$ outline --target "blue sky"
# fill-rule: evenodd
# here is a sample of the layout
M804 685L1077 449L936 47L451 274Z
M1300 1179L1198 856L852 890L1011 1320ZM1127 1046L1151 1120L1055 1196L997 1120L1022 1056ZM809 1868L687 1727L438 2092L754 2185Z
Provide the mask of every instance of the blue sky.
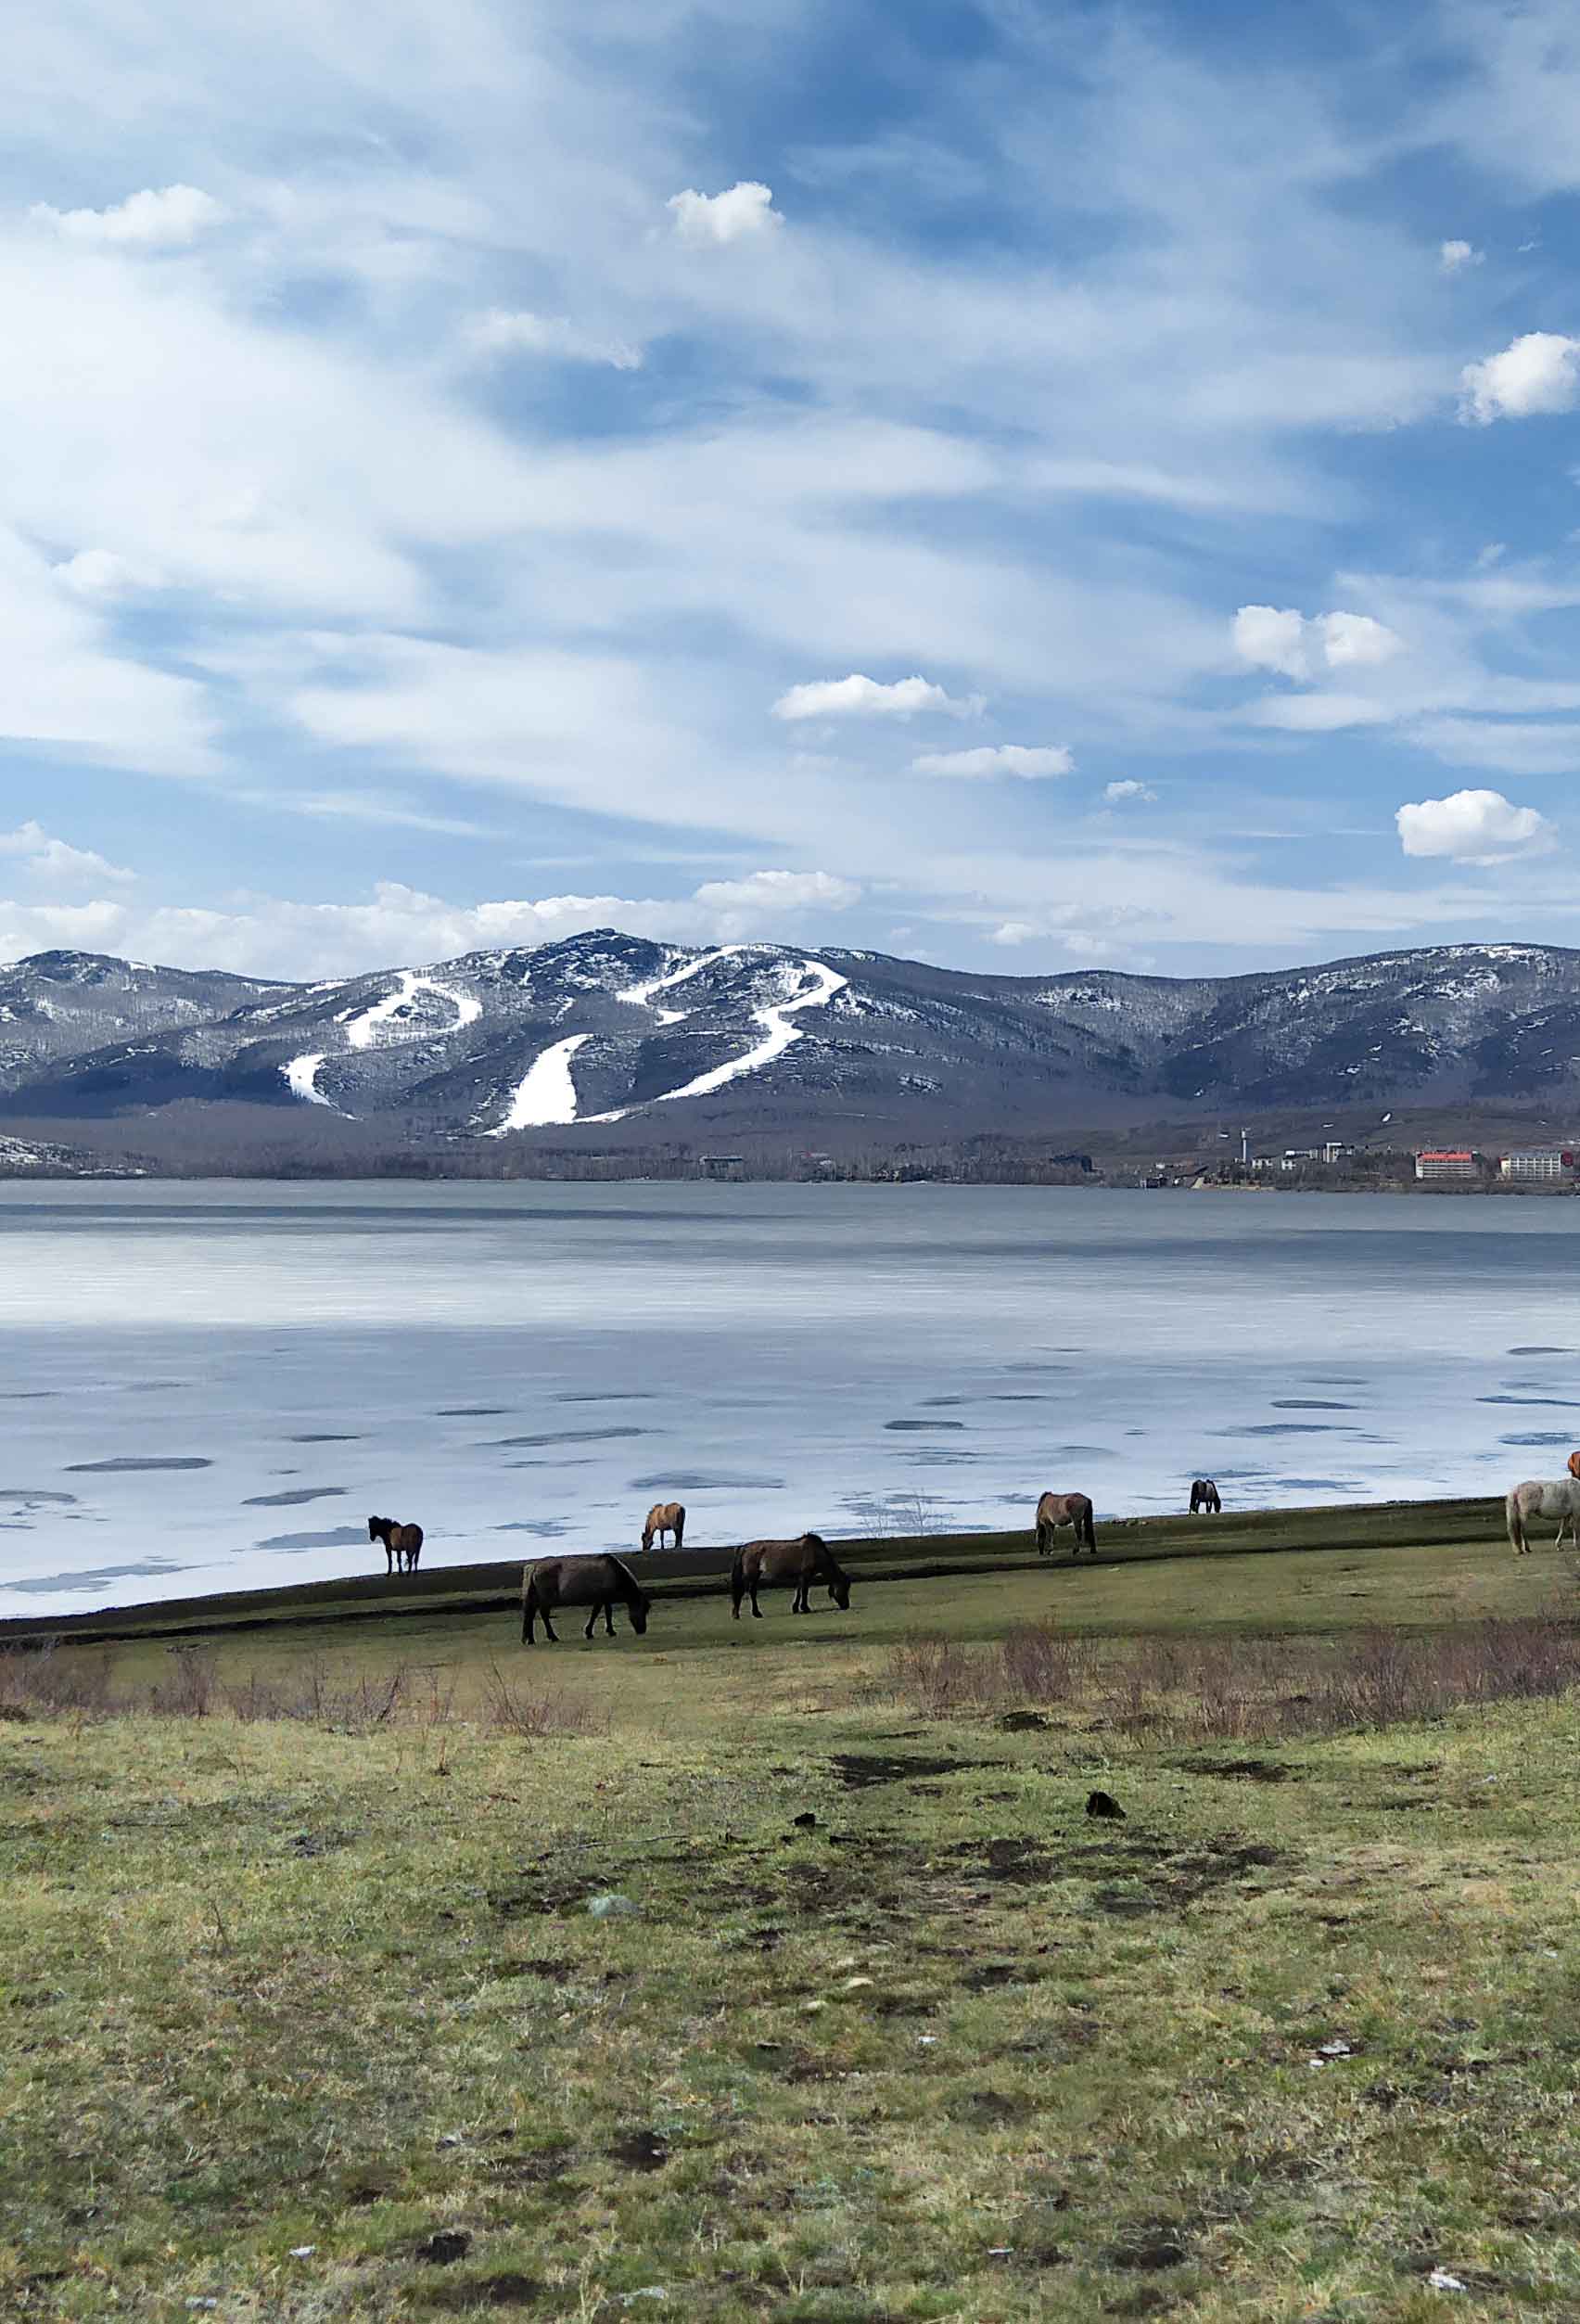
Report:
M1578 941L1569 792L1580 754L1580 20L1559 5L1131 10L1026 0L607 0L270 1L219 13L192 0L58 0L0 34L12 133L0 158L0 272L8 323L0 396L0 957L57 945L316 977L616 925L668 939L853 943L1023 974L1077 965L1225 971L1470 936Z

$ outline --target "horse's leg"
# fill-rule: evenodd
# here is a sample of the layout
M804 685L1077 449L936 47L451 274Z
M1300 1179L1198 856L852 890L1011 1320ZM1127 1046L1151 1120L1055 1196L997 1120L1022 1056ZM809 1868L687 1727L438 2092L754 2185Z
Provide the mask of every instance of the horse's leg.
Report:
M592 1639L600 1609L599 1604L595 1602L592 1607L584 1631L584 1638L589 1641Z
M542 1619L546 1638L551 1642L558 1642L557 1636L552 1626L549 1609L545 1602L539 1601L538 1610Z
M760 1609L758 1601L758 1583L755 1577L749 1584L749 1591L753 1618L762 1618Z
M604 1601L603 1610L605 1628L605 1635L611 1639L616 1635L612 1616L613 1599Z

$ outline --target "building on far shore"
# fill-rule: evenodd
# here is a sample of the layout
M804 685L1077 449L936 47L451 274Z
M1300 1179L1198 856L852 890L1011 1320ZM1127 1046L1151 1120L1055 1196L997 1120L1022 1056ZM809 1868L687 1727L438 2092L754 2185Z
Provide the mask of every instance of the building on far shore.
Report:
M1505 1180L1541 1182L1560 1182L1573 1180L1576 1177L1577 1156L1574 1149L1520 1149L1502 1156L1499 1165L1500 1174Z
M1424 1150L1417 1153L1415 1158L1415 1174L1418 1181L1474 1181L1481 1176L1481 1157L1472 1150Z

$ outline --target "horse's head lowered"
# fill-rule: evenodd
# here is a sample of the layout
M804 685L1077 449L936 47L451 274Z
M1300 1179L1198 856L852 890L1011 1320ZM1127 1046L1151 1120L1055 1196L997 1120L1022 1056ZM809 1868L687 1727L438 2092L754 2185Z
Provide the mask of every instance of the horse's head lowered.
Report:
M817 1571L826 1579L829 1595L840 1610L848 1610L850 1590L848 1579L835 1565L823 1540L813 1533L804 1537L815 1558Z
M628 1603L628 1614L633 1631L639 1635L644 1634L647 1628L647 1619L651 1600L647 1593L639 1590Z

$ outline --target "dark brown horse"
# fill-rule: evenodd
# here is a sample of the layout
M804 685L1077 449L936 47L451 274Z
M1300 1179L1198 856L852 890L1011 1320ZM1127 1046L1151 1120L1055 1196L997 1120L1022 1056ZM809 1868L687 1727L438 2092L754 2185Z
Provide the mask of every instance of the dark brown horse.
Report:
M675 1551L679 1551L682 1548L686 1512L684 1506L676 1500L656 1505L650 1509L643 1527L641 1546L643 1552L650 1551L656 1533L662 1551L665 1533L672 1533Z
M1038 1556L1053 1554L1055 1531L1067 1524L1076 1535L1071 1556L1078 1554L1082 1545L1095 1557L1096 1549L1092 1502L1086 1495L1078 1493L1058 1495L1047 1490L1040 1496L1036 1512L1036 1535Z
M1190 1513L1192 1516L1202 1511L1211 1513L1220 1513L1222 1507L1221 1498L1215 1480L1197 1478L1191 1484Z
M809 1590L814 1581L825 1582L831 1598L841 1610L848 1609L850 1584L822 1538L809 1532L796 1539L753 1541L736 1551L730 1580L733 1618L739 1620L743 1598L749 1597L753 1617L761 1618L757 1596L760 1587L794 1582L793 1614L809 1613Z
M368 1520L369 1539L382 1542L387 1553L387 1574L399 1570L416 1571L425 1537L420 1525L398 1523L386 1517L370 1516Z
M604 1615L606 1636L615 1636L611 1607L618 1599L626 1605L634 1633L644 1634L651 1601L619 1558L607 1553L543 1559L524 1566L521 1590L522 1643L534 1644L534 1622L541 1617L549 1642L558 1642L550 1618L552 1611L562 1606L591 1607L583 1636L591 1641L600 1611Z

